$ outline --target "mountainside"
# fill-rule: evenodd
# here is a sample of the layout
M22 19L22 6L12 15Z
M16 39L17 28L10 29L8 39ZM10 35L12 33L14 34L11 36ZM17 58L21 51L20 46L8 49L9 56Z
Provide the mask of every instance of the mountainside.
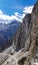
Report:
M36 36L38 36L38 2L34 6L33 10L31 14L27 14L27 15L25 15L25 17L23 18L23 22L17 31L14 38L14 44L15 44L16 50L20 50L21 49L24 48L24 47L27 48L27 45L31 45L31 43L30 42L32 42L33 37L36 35ZM32 37L31 37L32 36ZM32 38L32 39L31 38Z
M12 44L13 45L2 52L0 54L0 65L38 65L38 1L37 1L34 6L31 14L27 14L23 19L23 23L20 25L15 34L11 41L13 42L11 42Z
M11 43L10 40L11 42L11 37L12 39L16 31L19 27L21 23L15 20L13 21L12 22L8 24L2 23L0 23L0 48L3 47L1 48L6 47L7 44L7 48Z
M31 17L31 14L28 14L24 17L23 22L17 31L15 37L14 36L14 41L15 47L17 51L25 47L26 40L26 36L27 38L28 36L30 33L29 34L30 30L29 32L30 29L29 29Z
M35 59L36 55L36 50L38 54L37 48L38 50L38 2L36 3L35 4L33 10L31 14L27 14L23 19L23 22L17 31L15 36L14 39L14 47L15 51L18 51L22 49L23 48L26 50L24 51L29 51L29 56L27 56L27 58L25 62L24 63L24 65L32 65L30 63L33 57L33 61ZM22 60L22 62L21 61L18 63L21 63L24 61ZM38 58L38 55L37 56ZM30 59L31 59L31 60L30 61Z

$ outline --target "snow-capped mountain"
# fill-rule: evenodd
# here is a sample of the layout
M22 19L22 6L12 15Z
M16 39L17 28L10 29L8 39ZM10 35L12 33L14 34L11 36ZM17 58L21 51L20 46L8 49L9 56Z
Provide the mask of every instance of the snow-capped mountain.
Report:
M8 44L9 45L8 42L9 44L9 39L10 41L11 37L12 39L16 31L20 25L21 23L15 20L13 21L12 22L7 24L5 23L0 23L0 48L3 47L3 46Z

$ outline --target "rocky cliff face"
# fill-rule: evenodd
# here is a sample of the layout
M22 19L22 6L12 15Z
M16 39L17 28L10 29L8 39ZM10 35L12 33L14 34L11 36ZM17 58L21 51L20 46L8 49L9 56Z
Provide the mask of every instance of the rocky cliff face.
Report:
M31 14L27 14L23 19L23 22L17 31L14 38L15 50L17 51L23 48L25 48L25 50L29 50L29 48L34 38L37 39L38 37L38 1L34 6L33 10Z
M16 51L18 51L23 48L26 50L24 51L29 51L29 56L27 56L27 58L24 63L24 65L30 65L30 61L31 62L31 65L32 65L32 64L31 60L32 62L33 60L36 56L36 51L38 48L38 1L34 6L33 10L31 14L27 14L23 19L23 22L17 31L15 37L14 38L15 50ZM38 54L38 51L37 52ZM33 58L33 59L32 60L32 58Z
M29 31L29 27L31 18L31 14L28 14L24 17L23 22L17 31L15 37L14 41L15 47L16 52L17 51L25 47L26 41L26 37L28 37Z

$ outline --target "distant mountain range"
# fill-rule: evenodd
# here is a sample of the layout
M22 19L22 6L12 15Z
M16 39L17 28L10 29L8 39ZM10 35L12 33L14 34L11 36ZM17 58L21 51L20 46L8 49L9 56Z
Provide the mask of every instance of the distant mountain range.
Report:
M16 31L20 25L21 23L15 20L13 21L12 22L7 24L3 23L0 23L0 48L7 44L9 45L7 41L9 41L12 37L13 39L13 35L14 36Z

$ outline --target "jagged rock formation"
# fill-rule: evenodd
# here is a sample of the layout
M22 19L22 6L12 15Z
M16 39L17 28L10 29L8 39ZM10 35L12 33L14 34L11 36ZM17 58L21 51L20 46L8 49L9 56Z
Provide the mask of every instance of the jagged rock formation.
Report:
M38 2L34 6L32 13L30 14L28 14L23 18L23 22L17 31L15 37L14 38L15 49L17 51L21 49L24 48L24 47L27 48L26 50L28 50L30 45L31 45L32 40L36 33L37 34L36 37L38 36L38 30L37 29L38 29ZM32 39L31 38L32 38ZM28 45L28 46L27 45ZM27 48L28 47L28 48Z
M13 40L13 47L10 48L8 49L7 49L1 53L0 53L0 65L38 65L38 2L34 6L33 10L31 14L28 14L23 18L23 22L17 31L16 33ZM14 50L13 50L14 49ZM18 51L18 52L17 52ZM4 55L3 54L4 54ZM37 62L36 61L37 61ZM35 63L36 62L36 63Z
M16 48L15 49L17 51L23 48L25 48L25 51L29 50L29 56L27 57L27 60L25 62L26 65L29 65L29 61L30 61L29 58L31 59L31 58L35 58L35 54L36 54L36 49L38 49L38 2L34 6L32 13L31 14L28 14L24 17L22 25L20 27L18 30L15 37L14 42L16 42L15 46ZM28 61L29 60L29 61ZM28 63L28 64L27 64Z
M30 29L31 27L30 32L31 33L30 36L31 34L30 41L31 39L31 44L29 50L29 54L30 52L29 57L28 55L26 62L25 60L25 65L30 65L30 60L33 60L33 57L35 61L36 48L37 49L38 49L37 45L38 47L38 1L34 6L31 16L30 27L31 25ZM31 62L31 64L32 64L32 63Z
M29 25L30 24L30 20L31 20L31 14L28 14L24 17L23 22L17 31L14 39L15 49L17 51L25 47L28 43L26 44L26 40L28 36L30 33L29 33L30 32ZM30 42L29 42L30 43ZM26 44L26 45L25 45ZM28 50L28 49L27 50Z

